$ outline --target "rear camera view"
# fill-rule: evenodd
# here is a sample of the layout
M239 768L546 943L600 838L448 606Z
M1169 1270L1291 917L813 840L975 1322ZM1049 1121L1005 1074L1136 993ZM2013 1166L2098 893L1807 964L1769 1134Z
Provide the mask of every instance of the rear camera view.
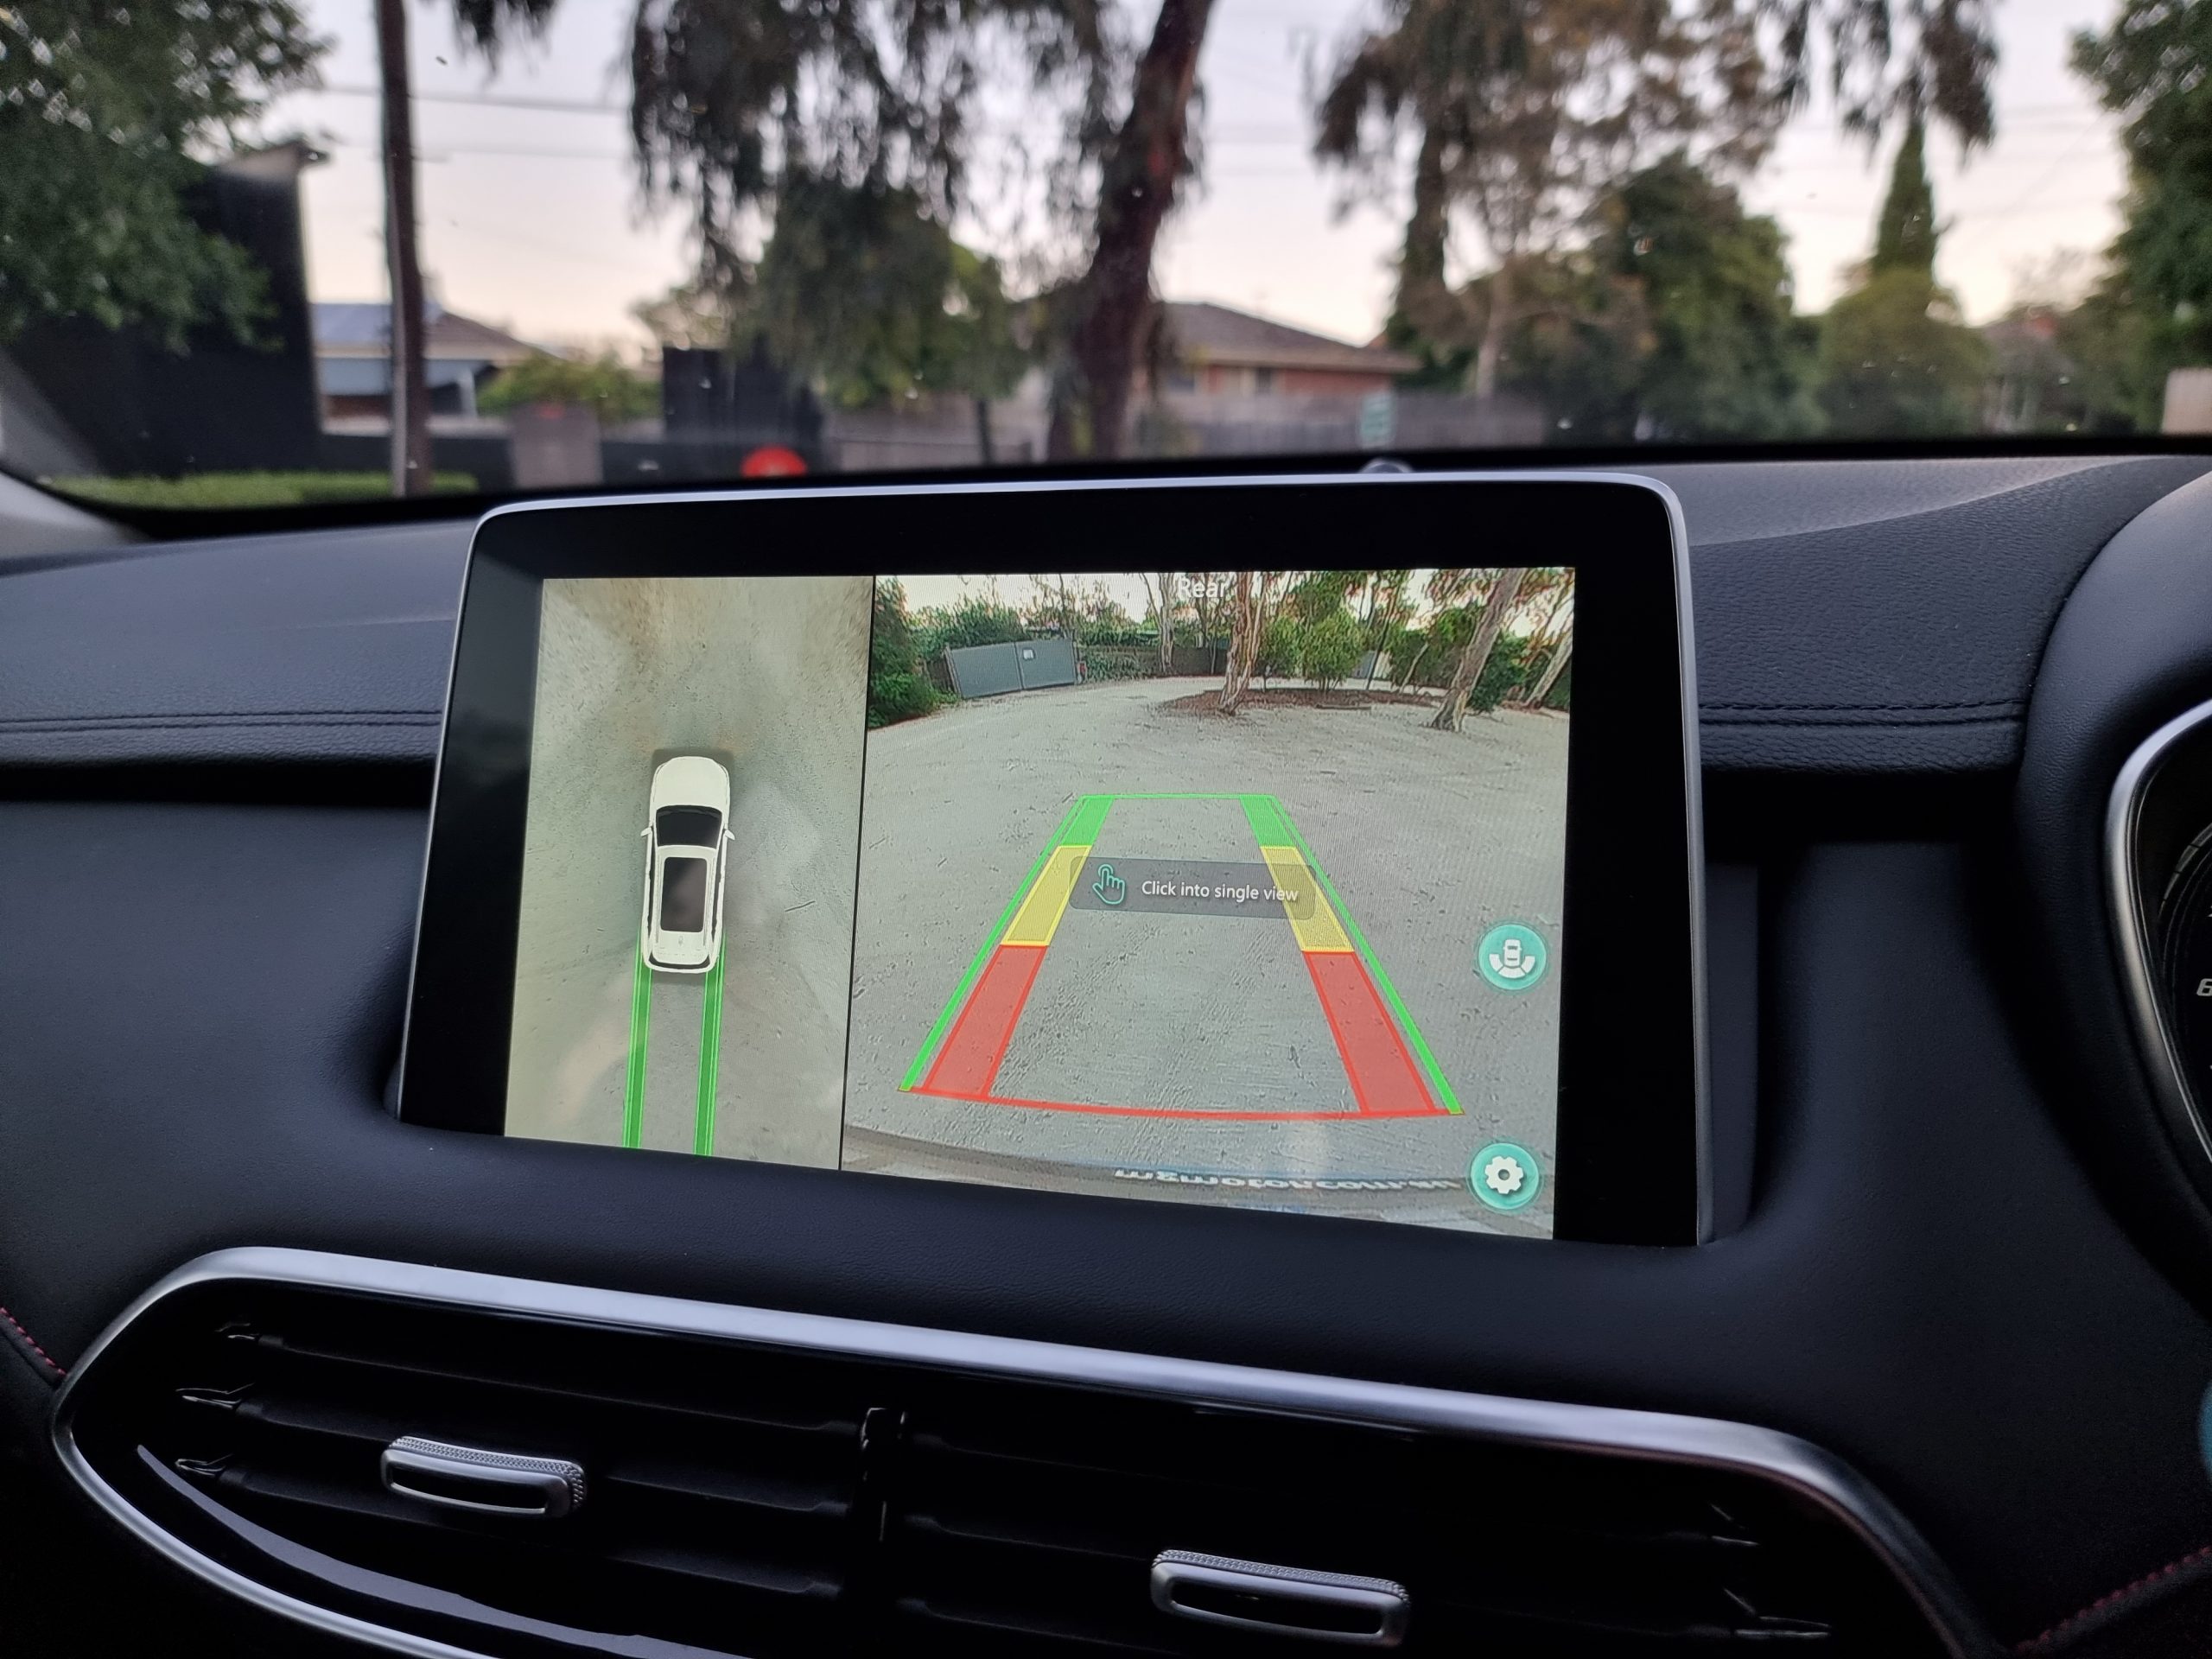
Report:
M545 589L508 1122L510 1132L923 1177L1541 1234L1551 1232L1573 599L1568 569L1040 576L552 582Z

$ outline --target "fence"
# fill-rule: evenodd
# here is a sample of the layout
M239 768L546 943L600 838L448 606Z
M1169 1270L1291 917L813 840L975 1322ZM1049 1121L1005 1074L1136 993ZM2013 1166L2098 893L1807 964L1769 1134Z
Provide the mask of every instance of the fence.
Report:
M979 646L946 649L943 656L955 690L964 700L1012 692L1077 683L1079 676L1074 647L1064 639L1048 638Z

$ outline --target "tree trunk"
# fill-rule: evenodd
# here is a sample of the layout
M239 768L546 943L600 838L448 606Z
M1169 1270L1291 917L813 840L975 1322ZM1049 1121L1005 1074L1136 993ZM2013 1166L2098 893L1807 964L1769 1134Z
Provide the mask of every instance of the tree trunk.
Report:
M1546 666L1529 701L1532 706L1541 707L1571 658L1573 643L1571 625L1568 632L1564 635Z
M1476 355L1471 390L1477 401L1487 402L1495 397L1498 370L1514 303L1511 256L1503 257L1490 281L1483 324Z
M1452 302L1446 271L1450 193L1445 170L1443 140L1433 131L1425 131L1414 168L1412 205L1401 256L1396 302L1398 312L1422 333L1434 337L1448 334Z
M1237 571L1230 601L1230 639L1228 659L1219 704L1221 713L1233 714L1249 690L1260 647L1260 637L1263 627L1262 595L1255 585L1255 572Z
M1151 272L1154 245L1186 163L1188 108L1213 0L1162 0L1154 32L1135 73L1129 115L1107 149L1103 168L1095 250L1082 284L1080 312L1070 346L1089 416L1090 454L1106 459L1120 454L1144 324L1151 304ZM1071 446L1074 436L1065 423L1054 423L1053 442Z
M1446 691L1444 704L1430 723L1435 730L1459 731L1466 705L1529 573L1527 568L1501 571L1494 582L1476 632L1463 652Z
M973 400L981 463L987 467L995 465L995 450L989 400L978 395Z
M1156 602L1159 613L1159 671L1164 677L1173 674L1173 617L1175 603L1175 572L1165 571L1159 574L1159 596Z
M375 0L382 99L382 142L385 196L385 233L391 308L390 343L391 481L394 496L428 493L433 486L433 467L423 341L424 301L416 243L416 172L411 118L410 73L408 55L406 0Z

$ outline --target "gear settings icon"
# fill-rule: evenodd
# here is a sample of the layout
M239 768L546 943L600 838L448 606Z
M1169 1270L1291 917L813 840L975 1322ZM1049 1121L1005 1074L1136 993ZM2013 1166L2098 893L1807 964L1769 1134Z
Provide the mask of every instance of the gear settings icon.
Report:
M1481 1147L1468 1166L1468 1185L1473 1196L1489 1209L1503 1211L1519 1211L1535 1201L1544 1179L1542 1168L1535 1154L1520 1144L1497 1140Z

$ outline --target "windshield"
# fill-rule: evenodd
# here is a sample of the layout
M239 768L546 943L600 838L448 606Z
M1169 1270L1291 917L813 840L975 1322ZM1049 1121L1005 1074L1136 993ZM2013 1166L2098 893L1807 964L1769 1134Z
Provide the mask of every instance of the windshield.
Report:
M672 806L661 809L656 817L656 838L664 845L713 846L720 835L721 816L712 809L693 806Z
M0 466L68 493L136 506L190 507L1113 459L2043 435L2077 441L2212 430L2212 5L2120 0L1073 0L926 7L882 0L238 0L194 8L54 0L0 10Z

